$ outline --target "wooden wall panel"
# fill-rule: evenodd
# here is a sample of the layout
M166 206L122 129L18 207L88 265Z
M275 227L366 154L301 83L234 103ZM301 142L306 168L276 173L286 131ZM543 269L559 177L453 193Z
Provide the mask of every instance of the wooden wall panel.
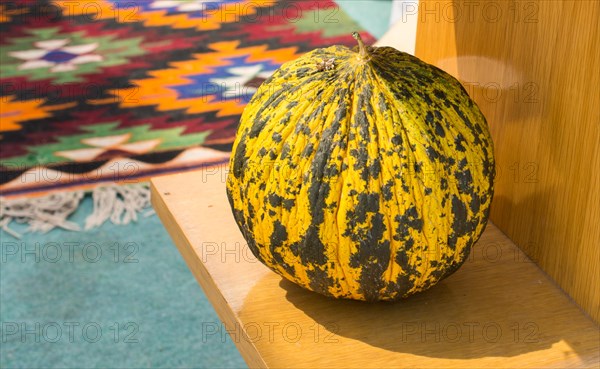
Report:
M477 1L446 1L420 0L416 52L418 57L447 71L459 79L487 117L494 140L498 174L491 220L551 276L596 322L600 321L600 25L600 1Z

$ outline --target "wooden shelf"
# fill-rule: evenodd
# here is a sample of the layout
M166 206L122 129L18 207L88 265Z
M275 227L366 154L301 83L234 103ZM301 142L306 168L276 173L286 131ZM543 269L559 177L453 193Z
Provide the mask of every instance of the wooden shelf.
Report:
M253 257L235 223L225 193L226 168L202 170L152 179L152 203L185 260L217 312L249 366L264 368L391 368L535 368L599 367L599 328L534 264L491 223L461 269L428 291L398 303L365 303L330 299L302 289L276 275ZM215 327L211 326L203 334L211 335Z

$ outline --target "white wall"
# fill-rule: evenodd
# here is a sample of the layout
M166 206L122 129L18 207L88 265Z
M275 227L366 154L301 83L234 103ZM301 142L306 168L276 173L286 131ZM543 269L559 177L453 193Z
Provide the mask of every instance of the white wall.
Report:
M414 55L416 40L419 0L393 0L390 19L390 30L385 34L380 43L395 47L400 50Z

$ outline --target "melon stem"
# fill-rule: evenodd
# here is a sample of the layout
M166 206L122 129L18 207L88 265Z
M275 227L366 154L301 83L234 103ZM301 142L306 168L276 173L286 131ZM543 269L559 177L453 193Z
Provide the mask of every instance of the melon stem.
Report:
M359 52L360 58L364 60L368 60L369 58L369 53L367 48L358 32L353 32L352 34L353 38L357 40L359 48Z

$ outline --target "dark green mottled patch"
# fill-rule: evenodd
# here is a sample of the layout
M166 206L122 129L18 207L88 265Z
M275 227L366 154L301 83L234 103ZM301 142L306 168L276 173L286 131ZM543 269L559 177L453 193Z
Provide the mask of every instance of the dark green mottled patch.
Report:
M454 141L456 151L465 152L466 150L465 146L463 144L465 141L464 137L460 134L458 134Z
M432 124L434 123L434 117L432 112L430 111L428 111L425 119L427 123L431 125Z
M332 296L328 288L334 284L333 278L329 277L327 271L319 268L315 268L314 270L307 270L307 274L310 280L310 288L314 291L322 294L326 296Z
M284 143L284 144L281 151L280 158L283 160L287 159L289 156L291 149L289 144L288 143Z
M394 238L396 240L405 240L411 236L409 230L413 229L417 231L422 231L423 221L418 212L417 208L414 205L409 208L401 215L396 215L395 220L398 224Z
M387 201L391 200L393 196L394 181L390 179L382 186L381 190L384 200Z
M457 196L453 195L451 200L452 212L454 219L451 227L453 231L449 238L448 246L454 250L456 246L457 239L467 234L470 230L470 225L468 221L468 216L467 209L465 205Z
M440 138L444 138L446 134L445 135L445 131L442 126L439 122L435 122L435 126L434 124L436 135L440 137Z
M288 235L286 227L277 219L274 223L274 229L271 235L270 240L270 244L272 249L281 247L287 239Z
M374 301L380 298L380 292L386 287L386 282L383 276L389 264L391 255L389 240L383 240L383 236L386 229L383 214L377 212L372 215L371 222L371 228L367 231L366 238L360 240L356 253L352 254L350 260L350 265L356 268L361 267L361 272L359 280L360 287L360 292L364 294L366 301Z
M456 171L454 174L457 181L458 187L460 189L461 193L471 193L473 188L473 179L470 170L466 169L468 170L460 171Z

